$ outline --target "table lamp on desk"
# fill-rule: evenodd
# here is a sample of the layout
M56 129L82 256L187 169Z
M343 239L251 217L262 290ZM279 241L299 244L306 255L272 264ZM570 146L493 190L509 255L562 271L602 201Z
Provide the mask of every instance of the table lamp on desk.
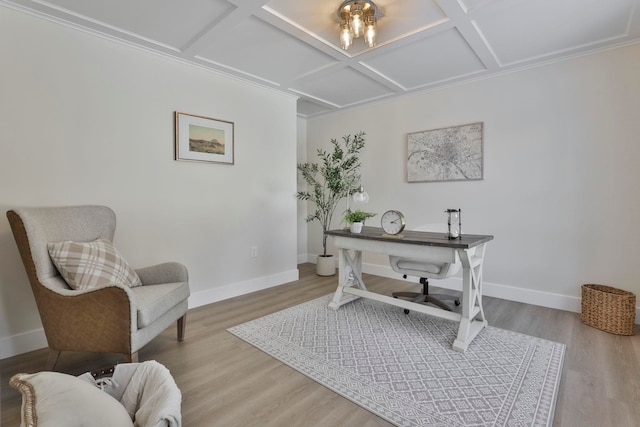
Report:
M351 197L347 197L347 206L346 213L350 212L350 198L352 198L355 203L361 203L366 204L369 200L369 195L364 189L362 185L360 185L359 188L352 193L353 190L350 190L349 193Z

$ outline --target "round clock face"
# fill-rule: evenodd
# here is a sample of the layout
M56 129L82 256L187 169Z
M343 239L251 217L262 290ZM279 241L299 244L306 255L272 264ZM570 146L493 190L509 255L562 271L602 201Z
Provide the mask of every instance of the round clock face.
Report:
M394 210L389 210L382 215L381 220L381 226L384 232L391 235L396 235L403 231L406 224L405 219L402 213L398 211Z

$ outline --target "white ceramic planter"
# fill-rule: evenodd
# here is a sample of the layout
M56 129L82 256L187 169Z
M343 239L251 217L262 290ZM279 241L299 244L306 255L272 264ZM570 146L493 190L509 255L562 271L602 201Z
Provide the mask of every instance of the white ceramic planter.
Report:
M332 255L323 256L319 255L316 262L316 274L320 276L331 276L336 274L336 268L334 258L334 256Z
M353 222L350 227L351 234L352 233L361 233L363 225L363 222Z

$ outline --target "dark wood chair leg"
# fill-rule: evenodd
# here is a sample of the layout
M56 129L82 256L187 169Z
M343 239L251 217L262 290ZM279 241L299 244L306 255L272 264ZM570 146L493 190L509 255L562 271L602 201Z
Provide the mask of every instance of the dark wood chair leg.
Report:
M49 348L49 352L47 361L46 370L53 371L58 361L61 351L50 349Z
M182 317L177 320L177 338L180 342L184 340L186 328L186 312Z

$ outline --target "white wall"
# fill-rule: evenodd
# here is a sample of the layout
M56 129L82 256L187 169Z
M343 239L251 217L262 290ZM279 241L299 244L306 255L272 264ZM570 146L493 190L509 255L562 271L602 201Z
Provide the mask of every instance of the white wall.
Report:
M307 214L307 203L302 201L297 201L297 239L298 263L302 263L307 262L308 254L307 255L308 229L306 220ZM297 123L297 163L303 163L307 161L307 129L306 120L303 118L298 118ZM297 188L298 191L302 191L306 189L303 181L298 179Z
M495 240L488 245L485 267L485 290L486 294L578 311L581 283L608 284L640 294L640 274L635 264L640 249L640 77L640 44L631 46L431 92L308 120L309 157L319 145L327 148L329 139L362 130L367 133L367 142L362 159L363 184L372 199L366 209L378 213L372 225L378 224L380 214L389 209L398 209L405 213L409 227L445 220L445 208L461 208L464 232L495 235ZM405 174L407 133L484 121L484 180L471 182L407 183ZM365 271L393 277L385 257L366 256ZM319 226L310 224L308 253L318 253L321 249ZM446 285L454 288L460 285L459 279Z
M0 211L19 206L106 204L116 211L118 222L114 243L135 268L169 260L181 261L190 269L191 307L297 279L296 202L296 98L245 83L67 27L0 7ZM4 213L0 221L0 357L6 357L46 345L35 303ZM174 128L173 115L176 110L235 122L235 165L173 161ZM258 246L258 258L250 258L251 246Z

